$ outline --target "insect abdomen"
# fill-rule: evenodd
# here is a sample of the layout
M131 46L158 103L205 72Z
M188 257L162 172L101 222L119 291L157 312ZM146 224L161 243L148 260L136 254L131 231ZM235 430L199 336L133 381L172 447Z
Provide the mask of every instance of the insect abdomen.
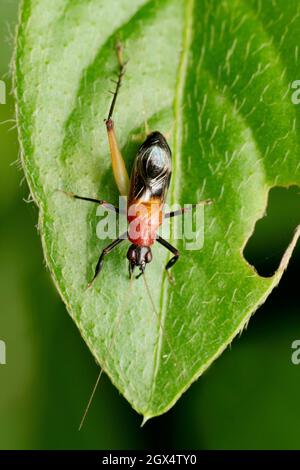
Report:
M171 151L165 139L162 134L156 131L149 135L145 141L140 147L137 154L132 171L130 180L129 203L135 200L139 200L147 202L154 198L160 198L161 202L164 202L169 185L171 174Z

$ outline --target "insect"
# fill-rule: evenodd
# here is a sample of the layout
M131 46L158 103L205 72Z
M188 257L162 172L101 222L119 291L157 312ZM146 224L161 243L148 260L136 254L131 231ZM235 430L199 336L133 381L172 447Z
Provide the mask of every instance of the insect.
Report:
M126 64L122 57L122 47L119 42L116 47L119 67L118 78L115 82L116 86L107 119L105 119L113 172L116 183L122 196L128 196L127 209L128 230L103 249L97 262L93 278L89 284L90 287L103 267L105 257L126 239L132 242L127 252L127 257L129 264L129 276L132 277L134 271L137 267L140 271L136 278L140 277L145 271L146 265L152 261L152 254L151 247L156 241L171 252L173 256L167 263L165 267L167 271L177 262L180 254L178 250L167 241L157 234L159 227L163 222L163 220L184 214L187 210L194 208L197 204L164 214L163 211L172 172L172 156L170 148L164 136L158 131L150 133L138 150L132 170L130 179L129 179L124 161L117 143L112 116L125 71ZM119 209L105 201L81 196L71 193L66 193L74 198L99 204L108 209L119 213ZM204 200L200 204L210 204L211 200Z
M164 329L152 298L150 290L144 274L146 266L152 261L152 254L151 247L156 241L171 252L173 256L166 264L165 268L170 277L169 270L177 262L180 252L166 240L157 234L158 230L163 221L183 214L187 211L193 209L199 204L209 204L213 201L208 199L181 209L165 213L164 207L172 173L172 154L169 146L165 138L159 131L151 132L139 148L135 158L130 178L128 176L124 160L117 143L114 124L112 117L127 63L123 62L121 43L118 43L116 48L119 68L118 77L115 83L116 87L114 92L107 119L105 119L113 173L115 181L121 195L128 197L127 202L126 214L128 223L128 230L103 249L96 265L94 275L88 286L90 287L102 269L106 256L126 239L131 243L127 252L129 271L129 276L131 280L135 269L139 270L137 278L142 275L150 301L170 348L173 351L170 339ZM122 210L103 200L86 197L63 191L72 198L95 203L118 214ZM103 371L103 366L99 374L82 418L79 429L81 429L91 404ZM108 344L107 351L108 356L115 338L115 333ZM115 332L120 322L121 316L118 316L113 328Z

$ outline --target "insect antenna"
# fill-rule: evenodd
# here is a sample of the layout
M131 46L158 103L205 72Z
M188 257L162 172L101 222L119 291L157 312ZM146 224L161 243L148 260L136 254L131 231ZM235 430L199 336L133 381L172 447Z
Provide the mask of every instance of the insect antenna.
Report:
M176 357L170 338L165 329L161 321L161 319L155 306L154 302L149 285L144 271L142 277L144 281L147 293L151 303L153 309L158 320L160 325L160 330L161 328L164 337L165 337L169 347L174 359L174 363L176 368L179 369L177 361L175 361Z
M127 308L129 300L131 296L132 290L132 275L130 279L130 284L129 293L126 300L124 307L119 313L116 318L112 331L112 336L109 344L106 350L106 355L104 361L97 378L89 399L87 403L86 407L82 416L78 430L79 432L82 428L84 423L91 405L97 389L101 378L105 368L107 359L110 353L114 343L115 337L116 339L118 329L120 325L123 315Z
M103 371L102 367L98 375L96 382L94 386L88 402L85 409L84 413L80 422L80 424L78 430L79 432L82 428L89 410L91 405L96 391L102 375Z
M113 97L106 122L107 121L109 121L112 117L113 112L115 107L117 97L122 83L122 79L125 73L125 69L127 62L123 62L123 51L122 46L120 42L117 42L116 46L118 62L119 64L119 69L118 78L116 82L116 88L114 92L112 92L113 96Z

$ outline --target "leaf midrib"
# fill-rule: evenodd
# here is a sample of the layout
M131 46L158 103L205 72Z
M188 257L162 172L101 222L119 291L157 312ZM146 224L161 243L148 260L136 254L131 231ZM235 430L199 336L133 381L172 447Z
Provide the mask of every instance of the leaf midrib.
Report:
M179 185L181 165L182 122L183 118L182 115L184 90L188 65L188 56L191 42L194 4L194 0L185 0L185 11L183 27L182 48L177 74L177 81L175 90L174 107L174 131L173 142L172 165L172 176L170 188L170 202L171 206L175 203L179 194ZM164 325L166 321L167 311L169 284L166 272L162 272L162 285L160 299L159 320L160 324ZM160 332L158 336L157 346L155 350L153 378L151 392L149 402L150 407L152 398L155 389L156 379L159 369L160 363L162 356L162 351L164 335L162 329L158 328ZM147 411L144 416L147 420ZM172 237L169 242L172 243ZM172 355L174 353L172 348Z

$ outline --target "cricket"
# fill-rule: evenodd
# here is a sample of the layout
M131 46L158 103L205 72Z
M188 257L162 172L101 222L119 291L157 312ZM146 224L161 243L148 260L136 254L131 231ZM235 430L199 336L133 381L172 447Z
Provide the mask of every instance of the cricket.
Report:
M103 249L96 266L93 278L88 284L90 288L103 267L105 257L110 253L126 239L131 243L127 253L127 257L129 264L129 277L131 278L136 267L140 271L136 278L140 277L145 271L146 265L152 261L152 254L151 247L156 241L172 253L172 257L167 263L165 267L168 274L170 268L176 263L180 255L179 251L166 240L157 234L158 230L164 219L182 215L188 210L192 209L199 204L211 204L212 201L208 199L192 205L188 208L184 208L166 213L163 210L170 182L172 170L172 154L169 146L164 136L158 131L151 132L139 148L132 168L130 180L127 172L125 163L118 145L115 130L114 122L112 118L127 63L123 61L123 51L121 43L117 43L116 47L119 70L116 86L107 119L105 119L113 173L115 181L121 196L128 196L127 211L128 230ZM71 197L82 200L95 203L119 214L119 208L103 200L86 197L71 193L66 193Z
M116 45L117 58L119 69L112 100L107 117L104 121L106 125L113 175L120 194L127 197L127 209L126 213L128 225L127 231L122 234L103 249L96 265L93 278L88 284L89 289L102 270L105 258L110 253L126 239L131 243L127 252L130 283L131 288L134 269L140 270L136 277L143 276L146 289L153 309L160 323L160 327L167 340L171 351L173 352L170 339L164 329L156 309L145 275L145 268L152 260L151 246L157 242L170 251L173 255L167 263L165 267L169 280L173 283L173 278L168 271L176 263L180 255L179 250L156 233L165 219L179 216L201 204L207 205L212 203L211 199L204 200L186 207L170 212L164 213L164 208L172 172L172 155L171 150L164 136L158 131L150 132L137 151L130 177L128 175L125 163L117 142L114 123L112 118L127 63L123 61L123 48L119 41ZM118 214L120 213L120 209L104 200L81 196L70 192L62 191L72 198L97 204ZM102 367L97 379L79 426L79 431L82 427L84 422L103 372ZM116 334L114 334L107 351L109 353Z

